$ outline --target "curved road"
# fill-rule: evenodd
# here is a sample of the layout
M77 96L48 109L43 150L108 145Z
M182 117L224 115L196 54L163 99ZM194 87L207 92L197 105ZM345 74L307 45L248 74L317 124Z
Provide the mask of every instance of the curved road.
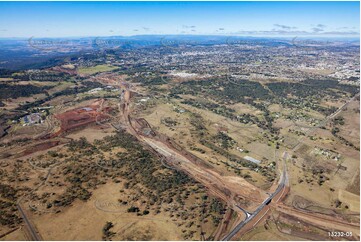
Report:
M268 205L276 195L280 193L287 186L288 182L288 178L286 164L285 160L287 159L288 153L286 152L284 153L283 162L283 172L282 172L279 184L276 190L264 201L263 202L252 214L249 213L243 209L236 205L237 207L243 211L246 215L246 219L241 222L226 236L221 240L226 241L227 241L232 239L244 226L250 222Z
M228 235L223 238L224 241L227 241L233 238L243 227L254 219L259 213L263 209L271 202L274 197L282 191L284 190L288 183L288 178L286 164L285 162L288 156L288 152L284 152L283 161L283 172L280 179L280 182L277 188L274 193L271 194L269 198L268 198L249 216L247 212L243 209L239 208L246 214L246 219L238 224ZM361 95L357 94L354 96L344 104L340 107L333 113L327 117L318 125L309 129L307 132L307 135L311 133L316 129L324 125L331 119L338 115L347 105ZM302 143L302 139L303 138L299 139L297 144L293 147L292 151L294 152L295 151L299 148ZM240 207L236 205L238 208Z

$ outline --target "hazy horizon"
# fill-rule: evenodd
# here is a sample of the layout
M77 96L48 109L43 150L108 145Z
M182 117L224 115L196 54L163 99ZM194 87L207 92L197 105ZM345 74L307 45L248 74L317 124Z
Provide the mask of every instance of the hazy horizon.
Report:
M358 37L360 25L359 2L0 2L2 13L0 17L0 38L28 38L32 36L54 38L100 36L98 37L121 36L154 35L194 35L237 36L270 37Z
M52 36L54 37L46 36L34 36L26 37L28 36L14 37L0 37L0 40L24 40L26 41L33 38L34 39L75 39L98 38L128 38L145 37L143 38L150 37L189 37L189 38L193 37L197 38L204 37L215 37L222 38L231 37L243 39L242 38L248 39L246 38L263 39L281 39L279 40L298 38L296 39L311 40L360 40L360 36L290 36L269 36L263 35L265 36L239 35L227 35L205 34L140 34L138 35L119 35L97 36L93 35L83 36Z

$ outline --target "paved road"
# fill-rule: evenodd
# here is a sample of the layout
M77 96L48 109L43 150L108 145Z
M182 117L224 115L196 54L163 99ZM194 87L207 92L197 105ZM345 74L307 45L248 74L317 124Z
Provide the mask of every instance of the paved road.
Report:
M251 214L236 204L235 206L239 209L246 215L246 219L238 224L223 240L229 240L246 224L256 217L263 208L270 203L273 198L282 191L287 183L287 174L285 161L284 159L283 172L281 175L279 184L275 192L271 194L268 198L264 200L260 206ZM134 132L135 136L144 141L159 153L167 157L173 157L177 154L174 154L152 142L150 142L147 138L143 138L139 136L132 126L130 121L128 112L130 95L128 88L125 93L129 95L124 95L125 106L123 109L123 113L126 118L127 123L130 129ZM180 159L183 161L188 162L188 159Z
M261 211L272 201L272 199L284 189L288 183L288 178L285 160L286 160L288 156L288 154L286 151L283 157L283 172L282 172L279 184L276 190L264 201L263 202L252 214L250 214L243 209L241 210L246 212L246 219L241 222L226 236L221 240L226 241L228 241L234 237L240 230L242 228L256 217L259 213ZM241 209L238 205L237 207Z
M280 179L280 182L275 192L271 194L269 198L267 198L249 217L246 213L247 218L243 221L238 224L228 235L223 238L224 241L227 241L233 238L240 230L242 228L257 216L262 209L263 209L270 203L273 198L285 188L289 181L288 182L288 177L287 173L286 164L285 162L288 157L288 153L284 151L283 160L283 172ZM348 104L357 98L360 94L357 94L339 108L332 114L327 117L318 125L309 129L306 134L310 134L312 132L316 129L324 125L331 119L338 115ZM293 148L292 150L293 152L297 150L300 146L302 143L302 137L298 142Z
M252 214L247 211L241 207L237 205L234 205L239 209L245 214L246 218L246 219L250 217Z
M20 213L21 217L22 217L29 232L32 240L35 241L40 241L42 240L38 234L36 230L32 224L28 219L20 204L18 202L17 206L18 210Z
M21 205L22 200L26 197L23 197L19 199L16 204L18 210L25 223L25 225L30 234L31 238L31 240L36 241L41 241L42 239L38 232L31 222L28 218ZM49 168L45 178L43 182L39 184L36 188L33 189L33 191L37 191L36 190L47 182L51 174L52 169L56 167L60 163L56 163Z

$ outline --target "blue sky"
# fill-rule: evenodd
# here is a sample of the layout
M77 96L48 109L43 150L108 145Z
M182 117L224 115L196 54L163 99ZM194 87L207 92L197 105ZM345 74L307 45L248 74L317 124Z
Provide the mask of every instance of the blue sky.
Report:
M350 37L359 35L360 21L360 9L359 2L0 2L0 37L69 37L92 36L132 35L147 34L206 34L229 35L264 36L335 36Z

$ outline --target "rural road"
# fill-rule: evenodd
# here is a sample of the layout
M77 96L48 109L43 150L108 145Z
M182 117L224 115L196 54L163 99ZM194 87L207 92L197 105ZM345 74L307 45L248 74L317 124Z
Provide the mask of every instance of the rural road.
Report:
M286 165L286 162L285 162L288 157L288 153L284 151L283 160L283 172L282 172L279 184L276 190L264 201L263 202L252 214L246 213L247 218L239 223L231 232L222 239L224 241L228 241L232 239L243 227L255 219L258 214L272 201L272 199L282 191L283 192L285 187L288 185L288 177ZM258 219L255 224L259 221Z
M30 234L31 238L31 240L36 241L41 241L42 239L40 235L35 227L28 218L26 214L21 206L21 201L26 197L24 196L17 201L16 205L19 212L25 223L25 225ZM47 182L51 174L52 169L58 165L60 164L58 163L56 163L49 168L47 173L43 182L39 184L36 188L33 189L33 191L37 191L36 190Z
M32 224L27 217L20 204L18 203L16 204L19 212L24 221L28 231L29 231L31 238L31 240L36 241L40 241L42 240L38 234L35 228Z
M233 204L235 207L246 215L246 219L238 224L223 240L229 240L245 225L251 221L271 202L273 198L283 190L288 180L286 170L286 166L284 161L283 171L280 178L279 184L275 192L265 199L257 209L252 213L247 212L246 210L236 205L234 200L229 198L226 191L228 188L233 187L235 194L239 193L240 188L226 182L226 180L222 180L222 177L217 174L198 167L185 157L169 147L165 146L162 142L154 140L151 138L139 135L138 133L132 125L130 121L129 111L130 99L130 92L127 88L122 99L124 101L123 112L124 117L130 132L135 135L138 139L144 142L151 147L158 153L165 157L176 159L179 163L178 166L183 168L186 173L191 173L192 176L204 184L218 196L229 204Z
M315 130L323 126L331 119L335 117L346 107L353 101L358 97L361 95L358 93L350 99L344 104L340 107L333 113L325 118L324 120L314 127L309 128L306 133L305 136L300 138L295 146L293 147L292 152L295 152L302 144L302 142L303 138L309 135Z

